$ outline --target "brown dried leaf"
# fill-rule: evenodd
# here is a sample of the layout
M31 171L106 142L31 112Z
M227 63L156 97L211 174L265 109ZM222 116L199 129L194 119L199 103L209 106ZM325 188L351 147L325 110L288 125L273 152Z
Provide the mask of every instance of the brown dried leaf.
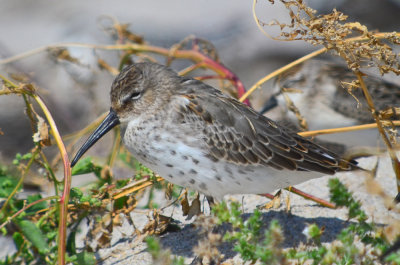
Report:
M11 72L10 77L13 79L17 81L25 83L29 82L30 77L27 74L23 73L12 73Z
M129 24L118 24L118 23L114 25L114 27L119 33L119 35L123 36L134 43L143 44L145 43L143 36L135 34L128 30Z
M27 92L29 94L31 94L35 92L36 90L36 89L33 84L27 83L22 83L19 88L20 89Z
M273 39L292 40L303 40L314 45L323 45L326 49L334 51L345 60L351 70L356 71L363 67L367 68L374 66L378 68L382 74L392 72L396 74L400 74L400 67L399 56L390 45L400 43L400 38L397 32L385 34L383 37L381 33L375 33L368 31L368 28L358 22L350 22L346 23L348 16L340 12L335 9L329 14L315 16L316 11L306 6L304 2L300 0L287 1L281 0L288 12L291 20L290 24L281 23L275 20L271 23L259 25L277 25L281 27L280 37ZM281 31L285 28L285 32Z
M290 194L288 194L288 195L285 199L286 208L287 212L290 212L291 208L290 198ZM289 190L290 192L290 189Z
M349 23L345 24L348 25L350 27L358 30L364 34L368 33L368 30L366 26L361 24L358 22L351 22L353 23Z
M181 199L181 204L182 208L183 216L187 216L189 212L190 208L187 196L187 192L185 190L185 193L182 200Z
M158 213L156 212L154 213L153 211L153 218L149 216L147 216L149 220L149 221L142 230L141 233L144 234L154 234L155 228L156 230L157 225L156 218L155 220L154 215L158 215Z
M55 56L57 60L63 60L68 61L74 63L79 63L79 60L71 56L69 52L66 48L50 48L49 50L51 55Z
M129 196L126 202L126 204L127 206L122 209L121 209L123 213L127 215L136 208L136 207L138 203L138 202L134 196Z
M201 213L201 204L199 198L199 194L196 199L193 200L188 213L187 220L191 219L193 216L198 215Z
M101 179L105 180L113 178L112 177L112 172L109 166L107 165L105 165L102 169L100 173L100 175Z
M268 210L269 209L273 208L274 206L274 199L264 205L263 208Z
M284 93L283 92L284 99L285 97L286 104L289 110L294 113L299 122L300 127L304 130L307 131L308 129L308 124L306 120L301 114L299 110L295 105L291 99Z
M400 108L398 107L390 107L384 110L380 111L380 114L383 119L386 119L395 118L395 117L400 115Z
M170 183L168 183L167 186L167 188L165 192L165 198L169 200L173 199L172 198L172 194L174 185Z
M96 249L93 250L96 250L100 248L105 248L110 246L112 227L112 220L111 213L108 213L104 214L99 222L95 222L88 235L88 240L89 240L93 241L91 245Z
M282 92L291 93L303 93L305 92L301 89L291 88L285 87L283 87L281 88Z
M346 88L348 93L349 94L356 100L357 104L357 108L360 108L362 105L358 98L353 94L353 90L356 89L360 89L360 82L357 80L353 80L353 81L349 83L350 82L340 82L342 87Z
M98 60L98 67L99 65L100 69L104 69L111 73L111 74L116 75L119 73L118 69L115 68L111 66L104 60L100 58Z
M201 263L199 264L221 264L221 262L224 257L224 255L219 252L218 248L222 243L222 237L220 234L209 232L206 238L202 238L198 243L198 245L193 248L193 252L195 253L198 258L199 256Z
M116 214L112 220L112 225L115 226L120 226L122 225L122 221L120 215L118 214Z
M49 131L47 123L45 121L41 116L38 115L36 116L38 121L37 126L37 132L33 134L33 141L36 143L40 143L46 146L50 146L51 144L50 138L49 135Z
M279 191L270 202L266 203L263 207L263 208L268 209L274 208L275 209L279 208L281 203L281 191Z
M158 215L158 226L156 227L155 234L157 234L158 235L163 233L167 228L172 219L172 218L162 215Z
M149 221L140 233L144 234L146 233L151 235L154 234L158 235L164 232L167 228L172 219L169 217L162 215L160 215L158 211L154 209L152 217L148 217Z

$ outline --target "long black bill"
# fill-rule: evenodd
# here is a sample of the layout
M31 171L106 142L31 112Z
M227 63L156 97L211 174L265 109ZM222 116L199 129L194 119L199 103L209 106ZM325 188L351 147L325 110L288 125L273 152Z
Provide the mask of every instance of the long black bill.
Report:
M275 95L274 95L270 97L259 112L262 115L269 111L269 110L273 109L278 106L278 102Z
M116 113L113 109L110 109L109 113L99 126L89 137L77 153L71 163L71 167L73 167L78 161L85 152L92 146L104 135L114 127L120 123L119 119Z

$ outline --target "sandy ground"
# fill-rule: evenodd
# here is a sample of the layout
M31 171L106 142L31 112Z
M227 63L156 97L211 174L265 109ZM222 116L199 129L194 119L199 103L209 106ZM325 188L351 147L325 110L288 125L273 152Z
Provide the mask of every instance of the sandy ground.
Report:
M285 238L284 247L297 247L308 242L303 232L304 228L313 223L325 228L321 241L328 244L333 242L339 232L349 224L346 209L329 209L285 191L282 197L282 202L279 208L262 211L262 217L266 228L272 219L278 220L283 229ZM115 242L110 248L100 250L96 255L101 260L100 264L152 264L151 257L146 250L146 245L141 242L140 238L133 235L133 230L127 222L119 230L127 235L123 236L119 231L113 240ZM355 198L361 201L364 209L370 218L376 223L383 226L400 221L400 211L388 211L382 198L371 194L367 191L365 177L359 171L351 173L341 173L336 175L354 194ZM181 230L177 232L168 232L160 237L163 247L170 249L171 253L185 258L185 263L190 264L194 257L193 248L199 243L199 230L192 225L193 220L185 220L179 207L170 207L164 210L164 214L168 216L172 215ZM387 157L381 157L379 161L379 169L375 179L384 190L387 195L393 197L397 194L394 176L391 168L390 161ZM326 176L300 184L297 188L324 199L329 200L329 192L327 184L330 177ZM235 200L243 203L244 217L249 216L257 206L269 201L268 199L254 195L246 195L244 196L226 196L225 201ZM220 251L225 257L226 264L241 264L241 260L232 249L232 245L226 243L221 246ZM147 220L145 214L135 213L132 220L138 228ZM360 160L361 165L367 168L374 166L377 161L376 156ZM285 202L287 196L290 196L291 208L288 212ZM221 233L225 230L220 228Z

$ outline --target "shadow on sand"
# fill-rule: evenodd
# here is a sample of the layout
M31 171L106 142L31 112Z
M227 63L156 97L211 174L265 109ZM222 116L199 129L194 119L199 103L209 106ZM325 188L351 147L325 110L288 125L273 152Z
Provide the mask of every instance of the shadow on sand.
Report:
M335 240L339 232L351 223L337 218L328 217L306 218L293 215L284 211L271 211L262 213L263 225L261 232L262 234L269 226L270 222L274 219L278 221L282 228L285 240L282 247L287 248L297 247L302 243L307 244L307 237L303 234L303 230L310 224L315 224L319 227L324 228L324 232L321 237L321 242L324 243L331 242ZM183 229L177 232L169 233L166 234L161 237L161 242L164 247L171 249L172 254L186 257L190 257L194 256L193 249L198 243L201 236L199 233L199 229L195 229L193 225L186 225ZM234 257L237 253L233 251L233 244L229 243L223 243L219 248L220 252L228 259ZM216 229L218 233L223 234L230 229L230 225L224 224ZM251 215L246 213L241 216L246 219Z

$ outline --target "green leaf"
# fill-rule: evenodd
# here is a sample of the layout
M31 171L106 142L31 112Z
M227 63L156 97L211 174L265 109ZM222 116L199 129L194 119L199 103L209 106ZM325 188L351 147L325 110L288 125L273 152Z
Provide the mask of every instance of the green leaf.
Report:
M128 179L124 179L120 180L117 180L116 183L116 187L117 189L121 188L125 186L129 183L130 180Z
M70 194L70 198L71 200L76 199L79 201L80 201L83 195L83 192L78 188L75 187L71 189Z
M101 205L102 201L97 198L91 197L89 200L89 204L92 206L97 206L97 207Z
M7 229L4 227L3 226L0 230L0 231L3 236L5 236L9 233L7 233ZM3 218L0 214L0 219L2 219Z
M385 258L385 261L389 263L390 262L392 262L392 264L400 264L400 251L399 251L392 253Z
M322 235L322 232L320 228L315 224L310 224L312 225L309 225L305 231L306 231L306 236L308 239L312 239L317 245L320 245L320 239Z
M18 224L22 232L22 233L28 241L32 243L32 245L38 249L39 253L44 254L48 253L50 249L44 236L41 231L33 222L27 220L23 220L19 222L18 223Z
M15 158L12 163L15 165L18 165L19 164L22 157L23 156L19 153L17 153L15 157Z
M35 213L40 210L45 209L49 206L48 205L47 201L43 201L41 202L36 204L32 206L25 211L28 213ZM40 199L42 199L42 196L39 194L35 194L33 195L29 195L27 198L27 204L34 202Z
M118 154L118 158L126 165L132 169L135 169L133 170L138 171L140 166L140 164L132 155L127 152L121 152Z
M156 238L152 236L147 236L145 240L147 245L148 249L147 249L149 253L150 253L153 258L154 259L156 259L158 257L159 257L161 249L159 240Z
M21 158L22 160L26 160L31 159L33 155L31 154L33 153L26 153L28 154L24 154Z
M0 197L7 198L15 188L17 186L18 180L18 179L12 176L6 175L8 176L0 176ZM21 188L20 186L19 191Z
M67 239L66 248L66 249L68 252L68 253L72 254L76 253L76 246L75 242L76 234L76 230L72 230Z
M77 175L89 173L91 172L91 169L93 164L91 160L92 158L89 156L78 161L76 165L72 168L71 175Z
M24 240L22 234L18 232L14 232L12 238L13 236L14 243L15 245L18 250L22 247Z
M119 198L115 200L114 201L114 206L115 210L117 210L122 209L125 205L126 201L127 203L128 197L126 196Z
M86 202L90 202L89 201L91 198L91 196L86 194L84 195L80 198L80 202L82 203Z
M94 253L85 251L82 252L77 254L77 264L80 265L92 265L96 264L96 259Z
M27 160L32 158L32 153L29 153L22 155L19 153L17 153L15 157L15 158L12 163L15 165L19 165L22 160Z
M94 172L96 175L100 174L101 170L101 167L94 164L91 157L86 157L82 159L72 168L72 170L71 174L73 175L77 175L90 173Z

